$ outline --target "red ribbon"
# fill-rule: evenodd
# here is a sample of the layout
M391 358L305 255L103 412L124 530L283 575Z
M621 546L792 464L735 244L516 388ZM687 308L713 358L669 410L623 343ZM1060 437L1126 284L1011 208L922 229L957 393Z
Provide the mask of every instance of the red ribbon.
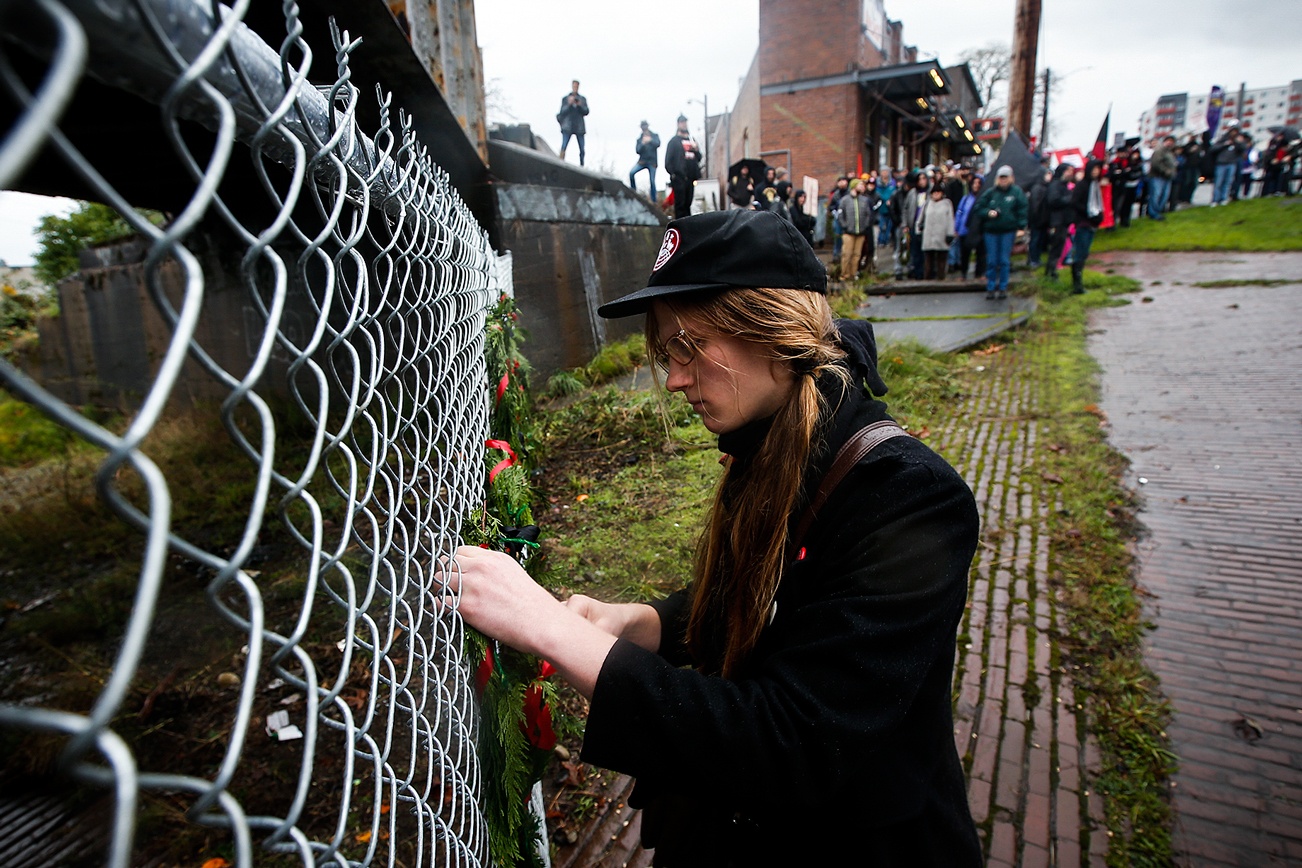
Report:
M489 475L490 484L495 481L496 476L502 471L511 466L517 463L518 458L507 441L500 440L488 439L486 442L486 447L492 449L497 449L505 451L508 457L504 459L491 469Z
M509 385L509 373L504 373L501 378L497 387L496 394L496 403L500 403Z

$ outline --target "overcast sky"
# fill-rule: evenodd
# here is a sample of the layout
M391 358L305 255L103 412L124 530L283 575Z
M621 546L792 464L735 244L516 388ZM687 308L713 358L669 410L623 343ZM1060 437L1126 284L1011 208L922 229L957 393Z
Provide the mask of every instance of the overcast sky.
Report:
M758 0L657 0L652 4L591 0L477 0L477 27L486 81L499 96L490 100L490 118L530 124L554 149L560 146L555 114L572 78L578 78L590 104L587 166L625 178L636 157L632 148L643 118L666 140L680 111L689 117L694 135L702 141L704 99L712 114L731 107L758 45ZM1138 130L1138 115L1165 92L1205 93L1215 83L1234 93L1243 81L1250 88L1282 85L1302 76L1302 0L1256 0L1238 7L1229 0L1097 0L1091 3L1045 0L1039 46L1039 64L1061 78L1062 88L1050 110L1057 146L1090 146L1111 103L1113 132ZM1011 41L1015 0L885 0L887 15L903 22L906 43L918 46L920 56L952 66L964 49ZM67 210L69 204L0 192L0 257L13 265L30 263L35 246L29 230L41 214Z

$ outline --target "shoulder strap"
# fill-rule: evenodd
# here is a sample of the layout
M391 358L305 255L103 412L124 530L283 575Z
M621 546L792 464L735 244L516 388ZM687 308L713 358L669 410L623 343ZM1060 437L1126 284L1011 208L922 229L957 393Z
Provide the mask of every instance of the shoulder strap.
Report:
M792 549L798 551L809 528L828 499L853 467L881 443L893 438L910 435L893 421L884 420L869 425L856 432L838 451L829 470L824 476L811 502L802 515L791 537Z

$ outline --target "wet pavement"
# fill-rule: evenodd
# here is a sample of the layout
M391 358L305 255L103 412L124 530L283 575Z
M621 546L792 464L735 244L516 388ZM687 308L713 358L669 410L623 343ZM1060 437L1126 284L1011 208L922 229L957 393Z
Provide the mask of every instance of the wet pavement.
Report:
M1002 300L988 300L985 296L984 285L977 283L974 291L937 291L928 285L917 291L886 296L874 295L856 311L859 315L872 320L878 343L912 339L935 351L950 352L967 348L1025 322L1036 307L1036 299L1011 296Z
M1110 442L1130 459L1129 482L1144 498L1140 519L1148 530L1137 546L1139 581L1151 595L1145 612L1153 623L1146 654L1175 710L1168 731L1180 763L1173 790L1177 863L1182 866L1302 866L1302 464L1302 388L1302 253L1111 253L1096 256L1095 267L1134 277L1144 285L1133 305L1094 312L1089 347L1103 368L1101 405L1111 421ZM1291 280L1278 286L1229 282Z

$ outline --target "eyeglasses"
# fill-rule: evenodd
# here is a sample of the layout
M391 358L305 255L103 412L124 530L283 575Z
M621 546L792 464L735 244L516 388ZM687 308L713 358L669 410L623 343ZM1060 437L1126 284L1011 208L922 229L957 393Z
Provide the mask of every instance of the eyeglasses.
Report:
M693 361L698 351L697 347L684 329L680 330L665 341L662 348L657 352L654 358L654 363L667 373L671 359L684 367Z

